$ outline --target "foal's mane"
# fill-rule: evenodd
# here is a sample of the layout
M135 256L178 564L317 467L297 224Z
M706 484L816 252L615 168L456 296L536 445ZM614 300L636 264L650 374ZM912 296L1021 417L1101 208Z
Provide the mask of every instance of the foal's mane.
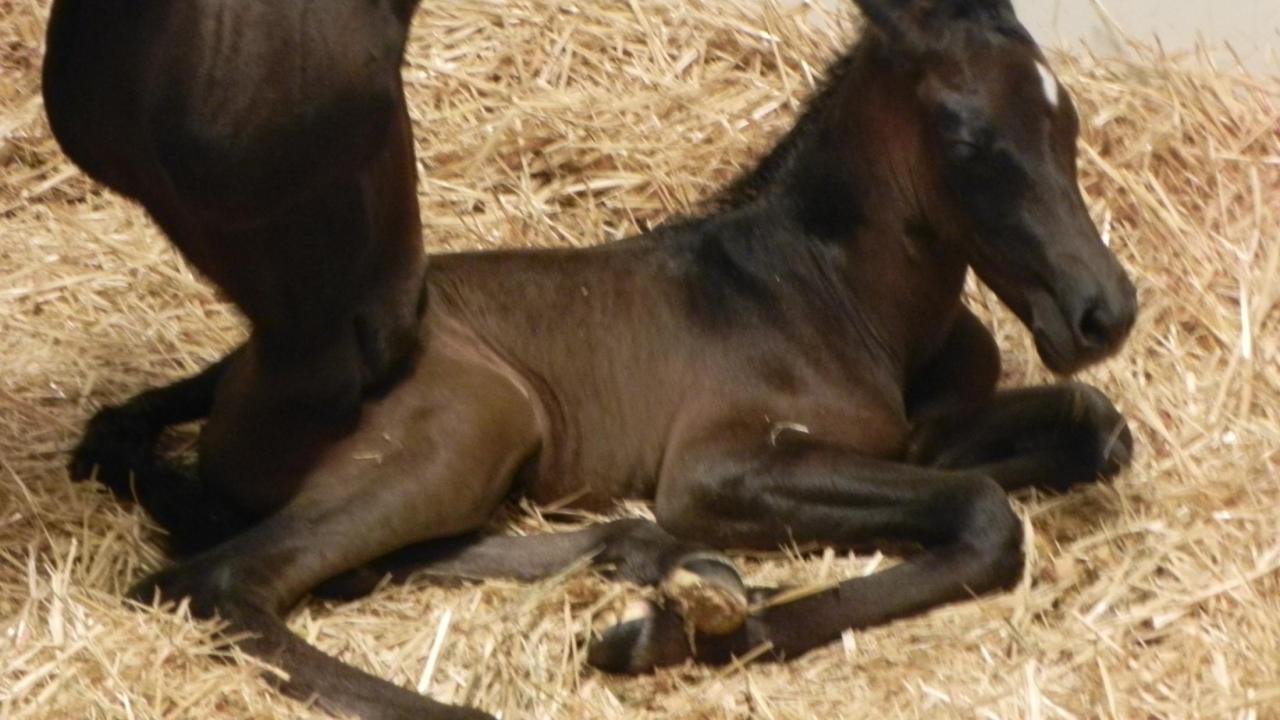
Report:
M711 200L713 205L724 208L744 204L756 199L788 167L805 143L812 137L822 121L844 79L861 55L859 51L874 33L868 33L828 66L816 90L806 101L802 112L792 128L750 169L745 171L720 190Z
M887 47L881 33L869 26L864 26L859 37L847 50L828 65L818 86L806 102L803 110L794 125L756 164L731 181L709 199L712 207L725 208L746 204L757 198L787 168L824 120L834 98L851 71L870 54ZM950 37L962 37L961 27L980 28L1035 46L1035 41L1006 6L959 1L946 7L951 14L932 37L934 44L945 44ZM982 19L981 24L965 23L976 19Z

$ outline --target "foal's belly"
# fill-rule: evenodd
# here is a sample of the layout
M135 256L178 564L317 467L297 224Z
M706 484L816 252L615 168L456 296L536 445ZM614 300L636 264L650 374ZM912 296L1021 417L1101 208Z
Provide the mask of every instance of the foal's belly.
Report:
M710 392L673 395L669 413L652 413L653 399L635 393L582 410L581 416L567 419L562 426L543 427L543 443L538 460L525 487L528 497L541 504L565 504L588 509L606 509L619 500L649 500L654 498L666 468L682 466L683 454L723 453L738 457L762 457L800 443L834 447L871 459L898 460L904 455L911 429L900 404L861 389L833 395L825 393L780 397L754 387L722 387ZM627 401L649 406L651 411L623 412L620 416L604 417L599 407L626 407Z

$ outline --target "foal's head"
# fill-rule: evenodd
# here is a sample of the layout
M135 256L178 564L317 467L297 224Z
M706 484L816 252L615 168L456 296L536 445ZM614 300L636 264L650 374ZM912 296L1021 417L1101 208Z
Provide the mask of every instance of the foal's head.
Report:
M1090 220L1077 183L1076 148L1079 120L1071 99L1046 63L1044 56L1015 16L1009 0L856 0L880 40L895 75L908 83L905 102L916 121L908 124L921 137L911 139L919 151L912 182L940 242L949 243L1033 332L1040 358L1054 371L1068 373L1111 354L1124 342L1137 311L1134 287Z

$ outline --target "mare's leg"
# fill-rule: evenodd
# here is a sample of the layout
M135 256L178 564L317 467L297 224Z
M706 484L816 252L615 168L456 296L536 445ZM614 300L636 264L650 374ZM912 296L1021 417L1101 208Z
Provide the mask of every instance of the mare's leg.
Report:
M157 591L166 599L190 598L192 612L201 617L219 616L239 647L285 670L284 690L301 698L316 697L327 708L373 720L489 717L476 711L442 705L328 657L289 632L280 617L312 588L327 579L415 543L472 532L483 525L508 493L515 470L536 446L536 423L523 395L496 373L438 356L423 359L419 373L394 394L368 408L360 432L336 446L314 470L286 506L224 544L151 577L134 589L135 598L148 599Z
M663 609L611 628L589 651L590 662L610 671L638 672L692 658L721 663L767 643L772 657L792 657L835 639L843 631L882 623L1014 584L1022 571L1022 527L998 483L977 473L923 468L866 459L843 449L816 444L744 449L730 442L709 443L677 458L659 484L656 508L659 522L675 535L721 547L775 548L790 542L821 542L850 546L881 540L919 542L925 550L895 567L790 601L768 606L751 616L739 630L722 636L696 635L691 645L679 619Z
M1006 491L1030 486L1061 492L1076 484L1111 478L1130 462L1134 441L1124 418L1102 391L1086 384L1069 382L1051 385L1002 391L977 410L940 414L915 427L907 461L940 468L969 469L994 478Z
M180 555L207 549L244 529L259 517L240 508L199 478L193 468L171 464L157 457L156 443L166 427L205 418L211 410L215 389L236 354L232 353L192 377L139 393L121 405L103 408L94 415L73 454L69 468L73 481L95 478L109 488L117 498L135 500L168 534L170 551Z
M253 321L253 336L222 378L200 444L200 477L248 510L266 514L291 499L297 483L331 446L357 427L365 401L392 392L411 370L420 351L419 330L425 299L423 280L426 258L421 241L411 123L399 94L381 147L364 166L317 185L286 212L262 224L223 231L217 238L193 238L191 243L216 242L226 266L223 284L242 290L231 293Z

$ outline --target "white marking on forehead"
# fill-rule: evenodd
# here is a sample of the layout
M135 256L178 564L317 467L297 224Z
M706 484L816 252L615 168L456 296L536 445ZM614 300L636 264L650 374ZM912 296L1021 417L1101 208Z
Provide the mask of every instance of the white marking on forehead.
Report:
M1059 106L1059 85L1051 70L1043 62L1037 61L1035 63L1036 69L1040 77L1044 94L1051 107L1055 109Z

